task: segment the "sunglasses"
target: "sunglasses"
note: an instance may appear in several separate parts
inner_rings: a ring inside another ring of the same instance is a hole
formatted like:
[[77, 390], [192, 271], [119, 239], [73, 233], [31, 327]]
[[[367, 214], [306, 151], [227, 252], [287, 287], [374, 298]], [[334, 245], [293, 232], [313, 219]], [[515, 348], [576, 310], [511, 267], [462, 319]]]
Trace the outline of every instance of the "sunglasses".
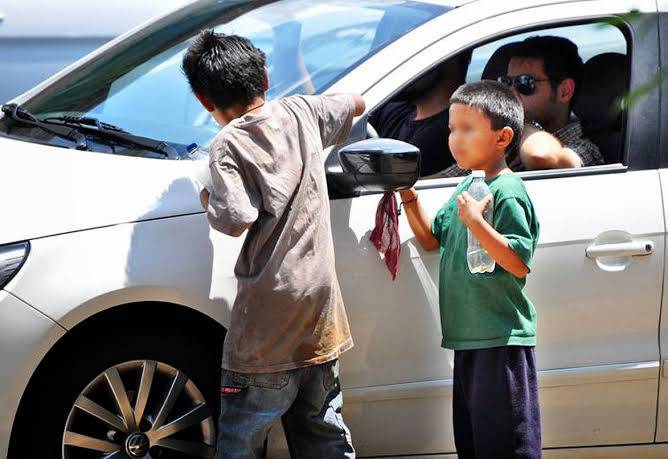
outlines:
[[533, 95], [536, 90], [536, 83], [540, 82], [551, 81], [548, 79], [536, 79], [531, 75], [527, 74], [524, 74], [513, 77], [507, 75], [498, 77], [498, 81], [508, 86], [513, 87], [522, 95]]

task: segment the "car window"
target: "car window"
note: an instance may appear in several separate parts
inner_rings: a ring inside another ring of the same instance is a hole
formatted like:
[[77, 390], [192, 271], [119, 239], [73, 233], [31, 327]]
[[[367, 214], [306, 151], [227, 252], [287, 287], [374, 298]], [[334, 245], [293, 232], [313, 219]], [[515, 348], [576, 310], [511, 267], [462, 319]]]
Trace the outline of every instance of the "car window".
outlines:
[[229, 2], [207, 2], [213, 5], [173, 19], [106, 53], [98, 60], [63, 79], [23, 105], [39, 118], [60, 115], [64, 113], [91, 116], [120, 127], [132, 133], [184, 146], [194, 142], [206, 147], [220, 129], [192, 95], [180, 66], [184, 51], [200, 29], [213, 27], [217, 32], [246, 36], [267, 54], [270, 83], [268, 98], [273, 99], [299, 93], [304, 94], [321, 93], [360, 63], [385, 46], [421, 24], [448, 11], [449, 7], [421, 1], [397, 0], [382, 2], [371, 0], [342, 0], [335, 2], [320, 0], [286, 0], [281, 2], [230, 2], [254, 5], [232, 16], [217, 11]]
[[[620, 102], [628, 87], [628, 71], [630, 64], [627, 51], [629, 47], [625, 36], [620, 29], [604, 22], [543, 29], [514, 35], [500, 39], [474, 49], [466, 78], [466, 82], [477, 81], [483, 78], [495, 79], [508, 73], [508, 58], [503, 51], [513, 44], [531, 37], [557, 37], [568, 40], [576, 45], [578, 53], [583, 63], [582, 77], [576, 86], [576, 96], [571, 106], [569, 125], [553, 133], [565, 146], [577, 152], [586, 166], [621, 163], [623, 159], [623, 144], [625, 115], [621, 110]], [[525, 99], [525, 116], [534, 123], [531, 111]], [[582, 132], [573, 129], [573, 124], [579, 124]], [[517, 170], [528, 170], [525, 166]]]
[[[448, 146], [447, 110], [449, 95], [461, 84], [487, 79], [496, 79], [507, 74], [509, 58], [506, 52], [510, 44], [520, 42], [530, 37], [557, 37], [570, 40], [576, 47], [583, 64], [583, 76], [577, 85], [577, 93], [571, 105], [571, 114], [566, 125], [552, 131], [532, 118], [533, 111], [524, 98], [526, 118], [559, 139], [563, 146], [575, 152], [585, 165], [617, 164], [623, 161], [624, 114], [617, 107], [628, 86], [627, 40], [623, 32], [615, 26], [603, 22], [558, 27], [529, 31], [505, 37], [467, 50], [436, 65], [401, 88], [393, 98], [373, 111], [368, 120], [379, 136], [403, 140], [416, 146], [422, 150], [423, 176], [437, 178], [460, 176], [469, 173], [458, 168]], [[511, 167], [518, 172], [536, 169], [518, 161]]]
[[480, 81], [485, 66], [495, 51], [504, 45], [513, 42], [520, 41], [532, 36], [539, 35], [561, 36], [569, 39], [577, 45], [579, 54], [585, 63], [594, 56], [608, 52], [620, 53], [625, 55], [627, 51], [627, 44], [623, 33], [616, 27], [603, 23], [581, 25], [560, 27], [522, 33], [491, 42], [485, 45], [475, 48], [466, 77], [466, 82]]

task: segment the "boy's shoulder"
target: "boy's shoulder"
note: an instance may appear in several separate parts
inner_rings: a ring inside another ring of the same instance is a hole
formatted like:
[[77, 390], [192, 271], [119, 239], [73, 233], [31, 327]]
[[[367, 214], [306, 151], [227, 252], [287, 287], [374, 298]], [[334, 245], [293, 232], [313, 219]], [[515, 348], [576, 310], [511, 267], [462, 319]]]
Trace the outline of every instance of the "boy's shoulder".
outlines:
[[494, 179], [489, 185], [490, 189], [494, 195], [495, 201], [498, 202], [505, 199], [513, 198], [525, 201], [531, 202], [531, 200], [523, 180], [516, 173], [506, 173], [508, 174], [503, 174]]
[[227, 133], [226, 131], [227, 126], [219, 131], [213, 139], [209, 147], [209, 158], [210, 162], [219, 162], [221, 158], [225, 156], [228, 153], [229, 129]]

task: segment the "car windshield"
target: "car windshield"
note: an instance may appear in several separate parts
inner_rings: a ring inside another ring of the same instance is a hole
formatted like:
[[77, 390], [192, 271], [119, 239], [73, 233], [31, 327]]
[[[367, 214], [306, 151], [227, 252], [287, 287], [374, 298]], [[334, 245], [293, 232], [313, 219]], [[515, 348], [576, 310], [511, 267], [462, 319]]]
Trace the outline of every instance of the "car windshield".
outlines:
[[[220, 129], [209, 114], [193, 96], [180, 66], [185, 50], [200, 30], [210, 28], [218, 32], [245, 36], [266, 53], [270, 80], [269, 100], [295, 94], [321, 93], [363, 61], [409, 31], [452, 8], [426, 0], [420, 1], [398, 0], [352, 0], [216, 1], [208, 0], [198, 2], [166, 17], [128, 37], [81, 68], [65, 76], [23, 104], [24, 108], [40, 119], [67, 114], [93, 117], [120, 127], [131, 133], [180, 145], [195, 143], [206, 147]], [[23, 128], [26, 136], [32, 130]]]

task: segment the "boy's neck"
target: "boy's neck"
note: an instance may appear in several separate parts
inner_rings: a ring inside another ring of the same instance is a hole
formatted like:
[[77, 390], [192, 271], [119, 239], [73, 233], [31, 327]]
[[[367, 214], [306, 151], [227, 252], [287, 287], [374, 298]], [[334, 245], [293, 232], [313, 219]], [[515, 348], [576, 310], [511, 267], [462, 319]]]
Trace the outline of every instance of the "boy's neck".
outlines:
[[485, 179], [489, 180], [506, 173], [512, 172], [506, 162], [505, 155], [500, 158], [482, 167], [485, 172]]
[[241, 113], [236, 117], [240, 117], [250, 113], [254, 113], [260, 110], [265, 103], [265, 98], [261, 96], [257, 97], [246, 106], [241, 109]]
[[229, 124], [233, 120], [239, 118], [245, 115], [250, 113], [254, 113], [260, 110], [263, 105], [265, 104], [265, 100], [264, 96], [259, 96], [254, 99], [248, 104], [236, 105], [220, 111], [223, 126], [224, 125]]

